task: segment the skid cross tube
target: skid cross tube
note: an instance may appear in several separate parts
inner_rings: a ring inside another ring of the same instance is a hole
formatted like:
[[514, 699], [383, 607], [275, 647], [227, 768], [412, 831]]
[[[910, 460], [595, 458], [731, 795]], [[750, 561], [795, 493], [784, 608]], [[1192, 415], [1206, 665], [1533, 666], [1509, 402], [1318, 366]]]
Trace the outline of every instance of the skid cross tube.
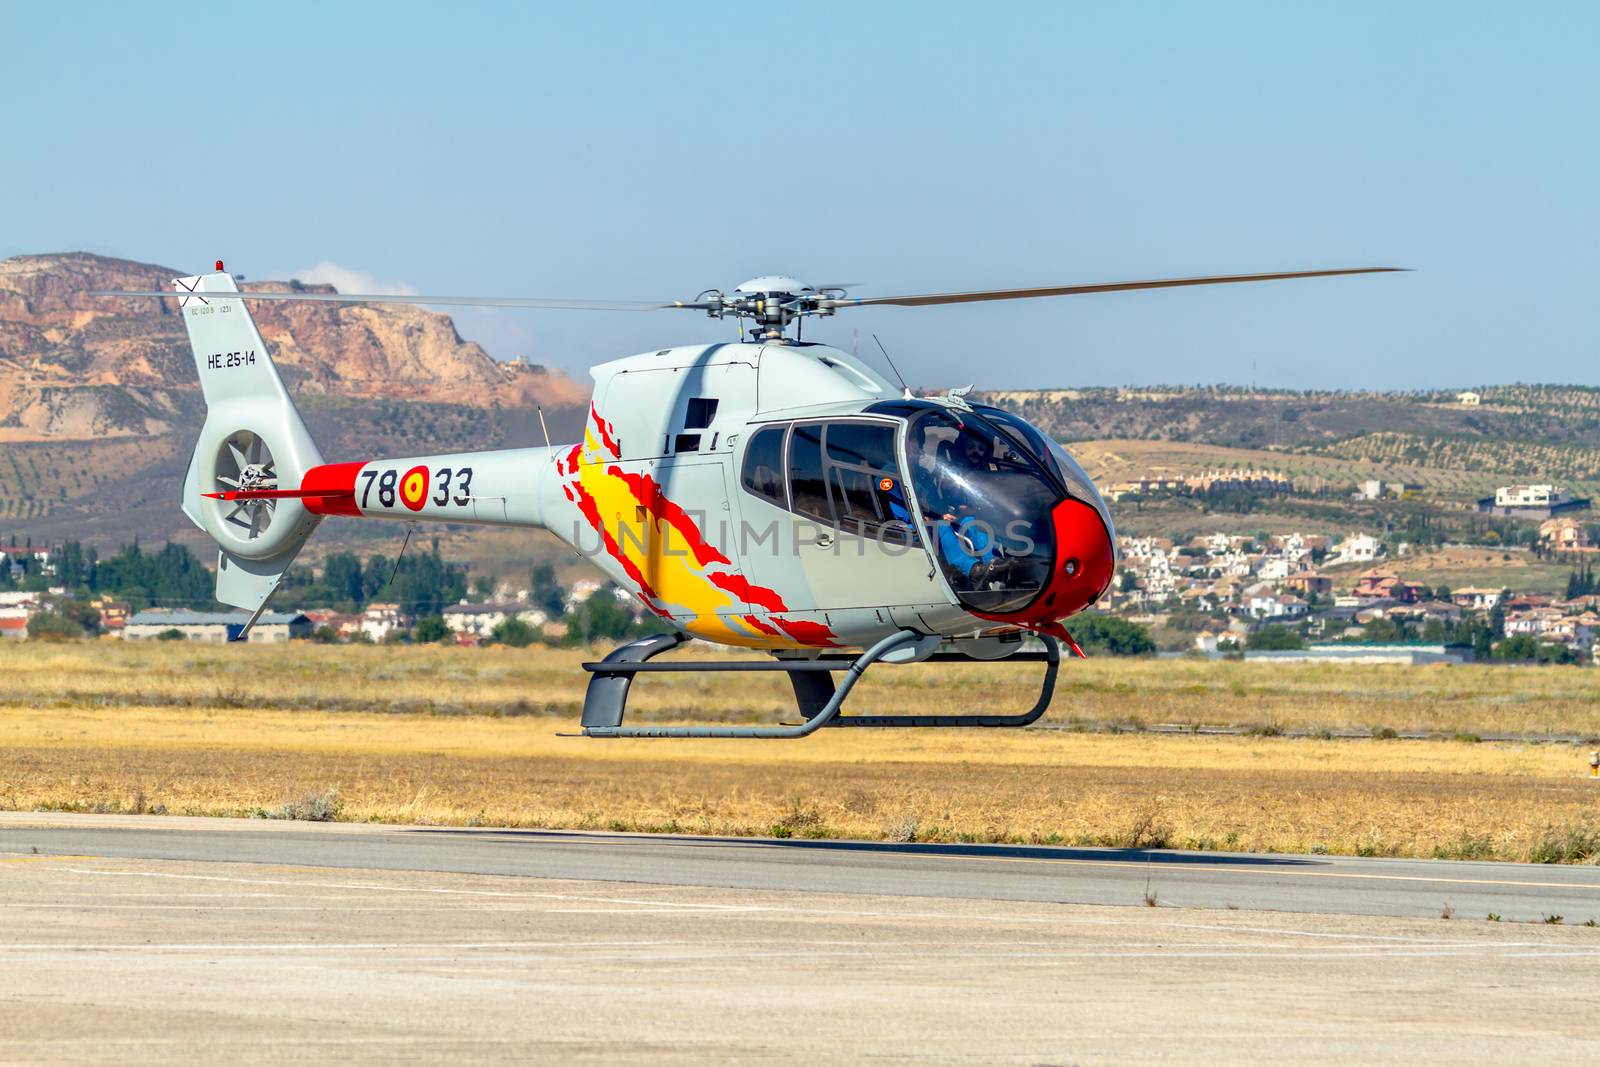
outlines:
[[[1038, 635], [1046, 650], [1042, 653], [1019, 652], [1003, 658], [1007, 661], [1043, 661], [1047, 665], [1040, 694], [1032, 708], [1020, 714], [992, 714], [978, 713], [954, 715], [838, 715], [825, 725], [832, 727], [919, 727], [931, 728], [1020, 727], [1030, 725], [1042, 716], [1051, 703], [1060, 665], [1060, 650], [1058, 642], [1047, 635]], [[958, 653], [938, 653], [928, 658], [929, 662], [999, 662], [995, 661], [977, 661]]]
[[[622, 726], [621, 720], [623, 708], [620, 702], [614, 708], [614, 724], [590, 725], [590, 703], [586, 697], [584, 736], [590, 737], [625, 738], [729, 738], [792, 739], [808, 736], [835, 717], [855, 683], [872, 663], [897, 649], [914, 645], [921, 637], [913, 631], [901, 630], [882, 639], [852, 660], [824, 660], [739, 664], [649, 664], [641, 661], [679, 643], [681, 639], [666, 643], [668, 635], [658, 639], [662, 646], [635, 652], [631, 659], [583, 664], [596, 675], [589, 685], [613, 679], [627, 679], [642, 671], [669, 668], [691, 672], [710, 668], [716, 670], [843, 670], [845, 675], [830, 699], [802, 724], [754, 727], [726, 726]], [[646, 642], [636, 642], [611, 653], [615, 656]], [[626, 683], [620, 687], [622, 698], [626, 695]]]
[[[1044, 652], [1015, 652], [1008, 660], [1046, 663], [1046, 671], [1040, 694], [1031, 710], [1017, 714], [907, 715], [840, 715], [845, 699], [867, 667], [889, 653], [915, 645], [921, 637], [912, 631], [900, 631], [883, 639], [853, 659], [838, 656], [775, 661], [647, 662], [653, 657], [688, 640], [680, 634], [659, 635], [634, 641], [615, 650], [601, 662], [585, 662], [582, 667], [593, 674], [586, 697], [583, 718], [583, 735], [593, 737], [664, 738], [734, 738], [789, 739], [804, 737], [825, 726], [956, 728], [1028, 726], [1040, 718], [1051, 702], [1060, 666], [1059, 643], [1041, 634]], [[715, 726], [622, 726], [630, 680], [639, 673], [785, 671], [794, 687], [800, 712], [807, 716], [804, 722], [765, 727]], [[982, 662], [957, 653], [939, 653], [927, 658], [931, 662]], [[836, 689], [831, 674], [846, 673]]]

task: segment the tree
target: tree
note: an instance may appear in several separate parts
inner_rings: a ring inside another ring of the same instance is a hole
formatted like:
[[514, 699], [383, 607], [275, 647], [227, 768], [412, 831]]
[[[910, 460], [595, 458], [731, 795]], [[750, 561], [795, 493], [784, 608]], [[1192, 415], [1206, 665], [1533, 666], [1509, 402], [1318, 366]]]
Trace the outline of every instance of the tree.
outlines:
[[499, 623], [492, 632], [492, 638], [498, 643], [520, 648], [530, 645], [539, 637], [538, 632], [533, 626], [516, 616], [511, 616]]
[[577, 607], [567, 616], [568, 628], [565, 640], [567, 644], [585, 644], [600, 640], [621, 640], [659, 631], [659, 626], [639, 621], [615, 596], [615, 587], [607, 584]]
[[1304, 649], [1305, 643], [1302, 634], [1294, 627], [1279, 625], [1270, 625], [1249, 634], [1247, 648], [1253, 651], [1283, 651]]
[[1573, 664], [1578, 661], [1578, 657], [1572, 648], [1566, 645], [1549, 643], [1538, 643], [1536, 654], [1537, 662], [1551, 664]]
[[1504, 639], [1493, 649], [1493, 658], [1500, 660], [1521, 661], [1535, 660], [1538, 656], [1539, 648], [1538, 643], [1533, 636], [1526, 634], [1517, 634]]
[[435, 643], [444, 641], [450, 638], [451, 632], [443, 619], [441, 615], [429, 615], [418, 618], [413, 633], [413, 639], [418, 643]]
[[1118, 656], [1151, 655], [1156, 649], [1155, 643], [1147, 628], [1123, 619], [1091, 612], [1070, 620], [1069, 629], [1077, 643], [1087, 652], [1091, 651]]
[[394, 565], [393, 561], [378, 552], [369, 557], [363, 570], [361, 590], [361, 600], [371, 599], [388, 584]]
[[362, 563], [353, 552], [331, 552], [324, 562], [323, 582], [331, 596], [337, 600], [358, 606], [363, 602], [366, 591], [364, 587]]
[[81, 545], [76, 541], [65, 541], [56, 555], [57, 578], [60, 584], [70, 589], [78, 589], [88, 584], [89, 577]]
[[54, 641], [80, 639], [86, 636], [85, 628], [79, 621], [57, 611], [41, 611], [30, 617], [27, 626], [28, 637], [32, 640]]
[[530, 592], [531, 600], [551, 618], [557, 618], [564, 614], [566, 595], [556, 578], [554, 566], [550, 562], [533, 565], [531, 572]]
[[123, 547], [117, 555], [104, 560], [97, 560], [92, 551], [84, 557], [85, 583], [91, 591], [112, 594], [129, 601], [136, 611], [153, 603], [167, 605], [211, 605], [213, 598], [213, 578], [211, 572], [184, 546], [168, 542], [159, 552], [146, 553], [136, 541]]

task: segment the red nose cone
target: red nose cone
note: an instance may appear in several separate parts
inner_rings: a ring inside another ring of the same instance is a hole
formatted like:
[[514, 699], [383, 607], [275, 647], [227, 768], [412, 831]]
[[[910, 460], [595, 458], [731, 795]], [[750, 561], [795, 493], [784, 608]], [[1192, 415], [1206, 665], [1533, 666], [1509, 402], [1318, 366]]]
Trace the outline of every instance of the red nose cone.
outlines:
[[1105, 524], [1096, 508], [1077, 500], [1067, 499], [1056, 504], [1051, 515], [1055, 536], [1055, 553], [1052, 577], [1048, 585], [1033, 602], [1020, 611], [1003, 614], [974, 613], [984, 618], [1030, 627], [1037, 626], [1075, 614], [1097, 600], [1110, 584], [1114, 568], [1114, 550]]
[[1052, 514], [1056, 535], [1055, 573], [1052, 582], [1031, 608], [1043, 619], [1059, 619], [1080, 611], [1099, 598], [1110, 584], [1114, 568], [1114, 549], [1104, 521], [1094, 507], [1076, 500], [1064, 500], [1056, 506]]

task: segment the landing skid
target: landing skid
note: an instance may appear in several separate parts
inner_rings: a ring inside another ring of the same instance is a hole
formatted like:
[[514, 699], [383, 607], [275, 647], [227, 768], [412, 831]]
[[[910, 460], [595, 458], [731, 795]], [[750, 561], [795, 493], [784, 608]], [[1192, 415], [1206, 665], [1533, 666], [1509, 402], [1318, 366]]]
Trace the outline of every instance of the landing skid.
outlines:
[[[1051, 703], [1060, 665], [1060, 648], [1055, 638], [1040, 634], [1045, 652], [1017, 652], [1006, 659], [1046, 663], [1046, 672], [1040, 694], [1031, 710], [1018, 714], [904, 715], [841, 715], [841, 710], [851, 689], [869, 666], [890, 653], [915, 645], [923, 637], [906, 629], [884, 638], [855, 657], [824, 657], [796, 660], [651, 662], [652, 658], [683, 644], [688, 639], [680, 634], [655, 635], [618, 647], [602, 661], [581, 664], [592, 676], [586, 695], [582, 720], [583, 736], [645, 738], [738, 738], [789, 739], [805, 737], [826, 726], [953, 728], [1026, 726], [1038, 720]], [[805, 721], [768, 726], [623, 726], [626, 701], [632, 679], [640, 673], [765, 672], [786, 671]], [[937, 653], [923, 662], [980, 662], [956, 653]], [[836, 686], [832, 674], [845, 673]]]

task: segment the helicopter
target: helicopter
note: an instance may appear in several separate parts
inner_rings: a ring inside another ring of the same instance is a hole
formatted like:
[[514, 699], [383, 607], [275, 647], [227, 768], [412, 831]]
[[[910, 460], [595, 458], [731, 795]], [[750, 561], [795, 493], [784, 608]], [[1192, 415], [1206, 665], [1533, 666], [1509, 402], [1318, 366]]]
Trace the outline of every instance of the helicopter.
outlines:
[[[546, 529], [583, 554], [658, 619], [664, 632], [630, 642], [583, 668], [590, 674], [580, 733], [588, 737], [801, 738], [827, 727], [1007, 727], [1035, 723], [1051, 703], [1064, 645], [1083, 656], [1063, 622], [1097, 602], [1111, 585], [1117, 563], [1114, 519], [1091, 479], [1061, 444], [1011, 411], [969, 400], [965, 389], [920, 398], [848, 352], [803, 339], [803, 321], [866, 305], [908, 307], [1387, 272], [1401, 268], [1367, 267], [880, 297], [852, 297], [849, 288], [768, 275], [684, 301], [610, 301], [528, 298], [242, 291], [219, 259], [213, 272], [175, 279], [173, 291], [94, 293], [107, 298], [176, 299], [190, 340], [207, 413], [182, 486], [182, 511], [219, 546], [215, 598], [252, 613], [237, 639], [262, 615], [306, 540], [327, 515]], [[582, 440], [566, 445], [325, 463], [274, 366], [246, 303], [275, 300], [629, 311], [692, 310], [740, 322], [740, 340], [665, 348], [599, 364]], [[842, 714], [847, 695], [872, 664], [1001, 659], [1045, 663], [1040, 696], [1029, 711], [874, 715]], [[766, 725], [625, 725], [628, 690], [636, 675], [658, 671], [782, 671], [790, 680], [801, 721]], [[769, 653], [753, 660], [655, 659], [691, 639]]]

